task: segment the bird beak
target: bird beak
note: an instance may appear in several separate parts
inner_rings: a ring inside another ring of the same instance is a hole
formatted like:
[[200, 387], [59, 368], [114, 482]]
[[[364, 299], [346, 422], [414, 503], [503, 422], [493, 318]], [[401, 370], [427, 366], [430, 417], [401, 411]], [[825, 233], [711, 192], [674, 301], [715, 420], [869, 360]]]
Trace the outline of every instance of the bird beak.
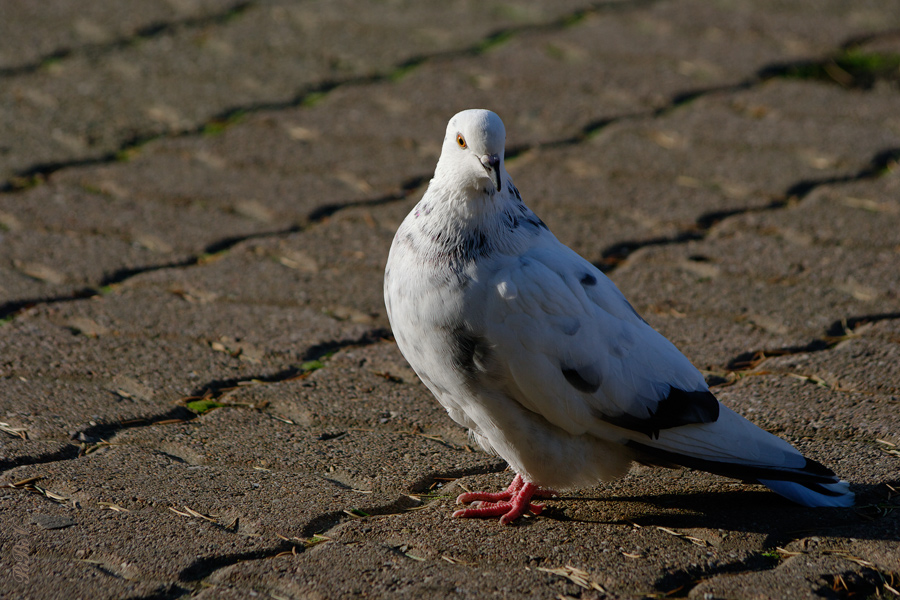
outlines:
[[490, 172], [490, 176], [498, 192], [502, 190], [502, 184], [500, 178], [500, 158], [498, 154], [483, 155], [480, 160], [485, 169]]

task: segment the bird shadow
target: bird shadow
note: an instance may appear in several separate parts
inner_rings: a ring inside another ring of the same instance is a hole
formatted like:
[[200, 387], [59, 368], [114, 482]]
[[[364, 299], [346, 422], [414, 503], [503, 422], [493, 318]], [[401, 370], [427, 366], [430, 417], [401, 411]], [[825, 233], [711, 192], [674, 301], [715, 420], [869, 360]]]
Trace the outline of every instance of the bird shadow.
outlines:
[[[900, 492], [900, 479], [876, 484], [859, 484], [850, 486], [856, 494], [856, 506], [848, 508], [809, 508], [797, 505], [769, 491], [729, 491], [691, 492], [629, 496], [558, 496], [553, 501], [563, 501], [569, 506], [548, 504], [540, 516], [559, 521], [676, 529], [705, 529], [764, 534], [766, 547], [782, 546], [799, 537], [824, 536], [874, 540], [900, 541]], [[583, 504], [572, 511], [573, 503], [599, 502], [601, 507], [585, 510]], [[591, 514], [611, 515], [615, 517], [592, 519]]]

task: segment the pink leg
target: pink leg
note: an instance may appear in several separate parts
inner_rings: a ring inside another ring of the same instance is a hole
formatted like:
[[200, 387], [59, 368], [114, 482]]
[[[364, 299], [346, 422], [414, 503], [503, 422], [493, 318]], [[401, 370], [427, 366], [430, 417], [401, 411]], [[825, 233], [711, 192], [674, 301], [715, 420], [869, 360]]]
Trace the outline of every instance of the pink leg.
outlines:
[[494, 493], [482, 492], [469, 492], [459, 495], [456, 500], [456, 504], [469, 503], [475, 501], [481, 501], [494, 502], [510, 500], [522, 487], [525, 484], [520, 474], [516, 474], [514, 479], [506, 491]]
[[464, 503], [475, 502], [472, 508], [462, 509], [454, 512], [452, 516], [464, 518], [475, 517], [488, 517], [501, 516], [501, 524], [508, 524], [530, 511], [537, 516], [545, 506], [529, 502], [533, 496], [548, 497], [554, 495], [553, 490], [543, 490], [531, 483], [526, 483], [518, 473], [506, 491], [497, 493], [473, 492], [461, 494], [457, 499], [457, 503]]

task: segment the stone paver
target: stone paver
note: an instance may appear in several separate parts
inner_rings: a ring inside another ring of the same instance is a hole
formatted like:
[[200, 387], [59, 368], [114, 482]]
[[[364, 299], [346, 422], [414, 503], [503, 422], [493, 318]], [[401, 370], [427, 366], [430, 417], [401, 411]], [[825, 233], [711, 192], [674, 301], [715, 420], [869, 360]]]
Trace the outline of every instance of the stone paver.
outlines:
[[[7, 1], [0, 9], [0, 566], [0, 597], [248, 598], [430, 597], [439, 598], [811, 598], [890, 597], [900, 588], [900, 417], [900, 167], [899, 1], [761, 2], [678, 1], [413, 3], [175, 0], [131, 3]], [[606, 270], [642, 314], [701, 368], [723, 402], [846, 476], [859, 498], [852, 510], [806, 510], [757, 487], [701, 473], [636, 467], [622, 480], [552, 498], [542, 515], [514, 526], [450, 519], [454, 497], [464, 489], [504, 487], [511, 477], [502, 461], [474, 449], [414, 375], [392, 342], [382, 301], [382, 272], [393, 232], [428, 184], [448, 117], [468, 107], [492, 108], [504, 118], [509, 134], [508, 167], [524, 197], [563, 241]]]

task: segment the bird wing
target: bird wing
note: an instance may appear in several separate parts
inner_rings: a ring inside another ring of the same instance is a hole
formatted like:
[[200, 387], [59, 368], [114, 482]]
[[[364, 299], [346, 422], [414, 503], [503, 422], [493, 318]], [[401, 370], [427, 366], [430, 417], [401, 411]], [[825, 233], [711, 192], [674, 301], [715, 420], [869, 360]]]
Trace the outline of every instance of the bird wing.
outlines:
[[492, 369], [498, 369], [510, 395], [527, 408], [575, 436], [598, 429], [609, 430], [602, 423], [658, 439], [660, 431], [689, 424], [713, 422], [718, 418], [719, 404], [708, 388], [700, 372], [668, 341], [640, 317], [613, 283], [598, 269], [548, 234], [542, 243], [515, 257], [505, 257], [492, 276], [484, 309], [484, 339], [493, 354]]
[[641, 319], [608, 277], [568, 248], [552, 238], [518, 256], [505, 258], [494, 273], [484, 307], [484, 341], [478, 363], [484, 365], [491, 380], [502, 382], [505, 394], [572, 435], [590, 434], [626, 445], [637, 460], [667, 466], [682, 465], [748, 481], [757, 480], [782, 495], [807, 506], [850, 506], [854, 495], [828, 468], [804, 457], [786, 441], [763, 430], [721, 404], [709, 391], [701, 373], [670, 342]]

